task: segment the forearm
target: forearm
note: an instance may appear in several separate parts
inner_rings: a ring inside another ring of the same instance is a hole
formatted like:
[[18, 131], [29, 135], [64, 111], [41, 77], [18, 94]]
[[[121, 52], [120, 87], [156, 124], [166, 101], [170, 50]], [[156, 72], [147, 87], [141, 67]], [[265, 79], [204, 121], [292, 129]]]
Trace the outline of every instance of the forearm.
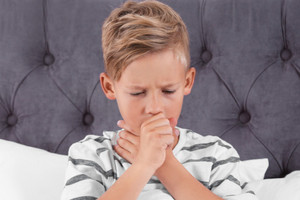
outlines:
[[155, 174], [171, 195], [177, 200], [187, 200], [185, 199], [194, 200], [201, 200], [199, 199], [208, 200], [221, 200], [221, 198], [216, 195], [204, 186], [190, 174], [176, 158], [173, 157], [165, 161], [164, 165], [157, 170]]
[[142, 165], [137, 164], [133, 164], [130, 168], [127, 169], [124, 173], [98, 200], [109, 200], [113, 199], [132, 200], [137, 199], [142, 190], [152, 176], [154, 172], [154, 171]]

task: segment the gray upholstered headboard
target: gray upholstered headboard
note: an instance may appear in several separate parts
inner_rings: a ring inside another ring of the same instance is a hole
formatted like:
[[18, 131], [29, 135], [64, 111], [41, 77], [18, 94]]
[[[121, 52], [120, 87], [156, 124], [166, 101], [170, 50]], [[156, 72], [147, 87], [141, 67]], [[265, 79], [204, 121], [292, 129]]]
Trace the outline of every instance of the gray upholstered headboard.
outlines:
[[[292, 171], [300, 168], [300, 18], [300, 0], [163, 0], [181, 14], [189, 30], [192, 66], [197, 69], [196, 81], [191, 95], [186, 98], [178, 126], [192, 129], [198, 133], [217, 135], [229, 142], [238, 150], [242, 159], [269, 158], [270, 166], [265, 177], [280, 177]], [[117, 130], [116, 122], [120, 117], [115, 103], [106, 99], [99, 84], [99, 74], [104, 70], [101, 46], [101, 25], [112, 9], [124, 2], [120, 0], [0, 0], [0, 137], [53, 152], [65, 154], [72, 143], [81, 139], [87, 134], [101, 134], [103, 130]]]

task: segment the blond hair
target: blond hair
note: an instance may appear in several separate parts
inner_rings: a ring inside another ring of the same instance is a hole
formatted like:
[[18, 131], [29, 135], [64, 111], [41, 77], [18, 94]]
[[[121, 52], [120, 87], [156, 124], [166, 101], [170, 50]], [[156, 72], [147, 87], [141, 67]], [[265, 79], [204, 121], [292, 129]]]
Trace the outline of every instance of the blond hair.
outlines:
[[130, 1], [125, 3], [119, 8], [113, 10], [102, 26], [102, 42], [103, 56], [105, 65], [105, 69], [108, 75], [115, 80], [119, 80], [122, 73], [128, 65], [136, 59], [147, 54], [162, 51], [169, 48], [173, 50], [176, 56], [183, 65], [189, 66], [190, 62], [189, 44], [188, 33], [185, 24], [181, 18], [173, 9], [166, 5], [157, 1], [134, 2]]

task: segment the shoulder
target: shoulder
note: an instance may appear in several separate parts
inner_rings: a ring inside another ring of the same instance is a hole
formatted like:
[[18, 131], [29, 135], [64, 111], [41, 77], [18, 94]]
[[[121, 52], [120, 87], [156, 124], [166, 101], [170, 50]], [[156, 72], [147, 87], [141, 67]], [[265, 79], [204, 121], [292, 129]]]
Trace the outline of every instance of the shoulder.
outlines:
[[232, 148], [232, 145], [227, 142], [219, 137], [218, 136], [208, 135], [203, 135], [193, 131], [189, 129], [179, 128], [178, 129], [180, 130], [180, 134], [184, 136], [185, 137], [187, 142], [192, 143], [215, 143], [227, 149]]
[[117, 132], [111, 131], [105, 131], [102, 136], [96, 135], [88, 135], [83, 139], [77, 142], [73, 143], [69, 149], [69, 156], [78, 157], [84, 156], [84, 157], [88, 154], [96, 154], [100, 151], [109, 150], [113, 150], [112, 139], [116, 136]]
[[199, 150], [204, 150], [213, 154], [216, 156], [221, 156], [220, 154], [228, 153], [229, 154], [233, 155], [238, 156], [237, 152], [236, 151], [232, 145], [224, 140], [217, 136], [207, 135], [203, 135], [188, 129], [181, 128], [177, 128], [180, 130], [180, 137], [181, 137], [185, 138], [184, 147], [181, 149], [186, 150], [192, 151]]

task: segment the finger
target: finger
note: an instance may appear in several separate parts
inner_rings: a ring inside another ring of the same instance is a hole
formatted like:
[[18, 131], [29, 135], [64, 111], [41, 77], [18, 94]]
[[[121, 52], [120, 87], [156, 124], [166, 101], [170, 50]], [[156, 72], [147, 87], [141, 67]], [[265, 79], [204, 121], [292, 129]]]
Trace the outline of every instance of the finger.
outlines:
[[125, 131], [121, 131], [119, 134], [119, 135], [121, 138], [126, 140], [137, 146], [139, 145], [139, 137], [135, 135], [128, 131], [124, 130]]
[[180, 134], [179, 130], [175, 128], [177, 124], [178, 120], [175, 118], [171, 118], [167, 119], [170, 121], [170, 124], [173, 130], [173, 133], [178, 136]]
[[158, 127], [160, 127], [167, 126], [171, 128], [169, 120], [165, 118], [159, 118], [161, 119], [157, 119], [153, 121], [152, 121], [146, 125], [149, 127], [153, 127], [151, 128], [154, 129]]
[[174, 137], [171, 135], [160, 135], [160, 140], [162, 145], [163, 143], [163, 146], [167, 147], [172, 145], [174, 141]]
[[130, 152], [129, 152], [118, 145], [115, 145], [114, 147], [114, 151], [123, 158], [132, 164], [133, 160], [133, 158]]
[[158, 120], [159, 119], [164, 119], [165, 117], [163, 113], [159, 113], [155, 115], [143, 122], [142, 126], [147, 126], [154, 121]]
[[125, 130], [133, 134], [134, 134], [134, 131], [130, 128], [132, 127], [128, 126], [124, 120], [119, 120], [117, 123], [117, 124], [120, 128]]
[[166, 135], [172, 135], [173, 131], [173, 129], [169, 126], [161, 126], [159, 127], [155, 127], [152, 131], [157, 134]]
[[179, 136], [180, 135], [180, 131], [179, 130], [175, 128], [174, 131], [175, 135]]
[[120, 138], [119, 138], [117, 142], [118, 145], [124, 149], [132, 154], [136, 154], [136, 146], [130, 142], [124, 139]]

